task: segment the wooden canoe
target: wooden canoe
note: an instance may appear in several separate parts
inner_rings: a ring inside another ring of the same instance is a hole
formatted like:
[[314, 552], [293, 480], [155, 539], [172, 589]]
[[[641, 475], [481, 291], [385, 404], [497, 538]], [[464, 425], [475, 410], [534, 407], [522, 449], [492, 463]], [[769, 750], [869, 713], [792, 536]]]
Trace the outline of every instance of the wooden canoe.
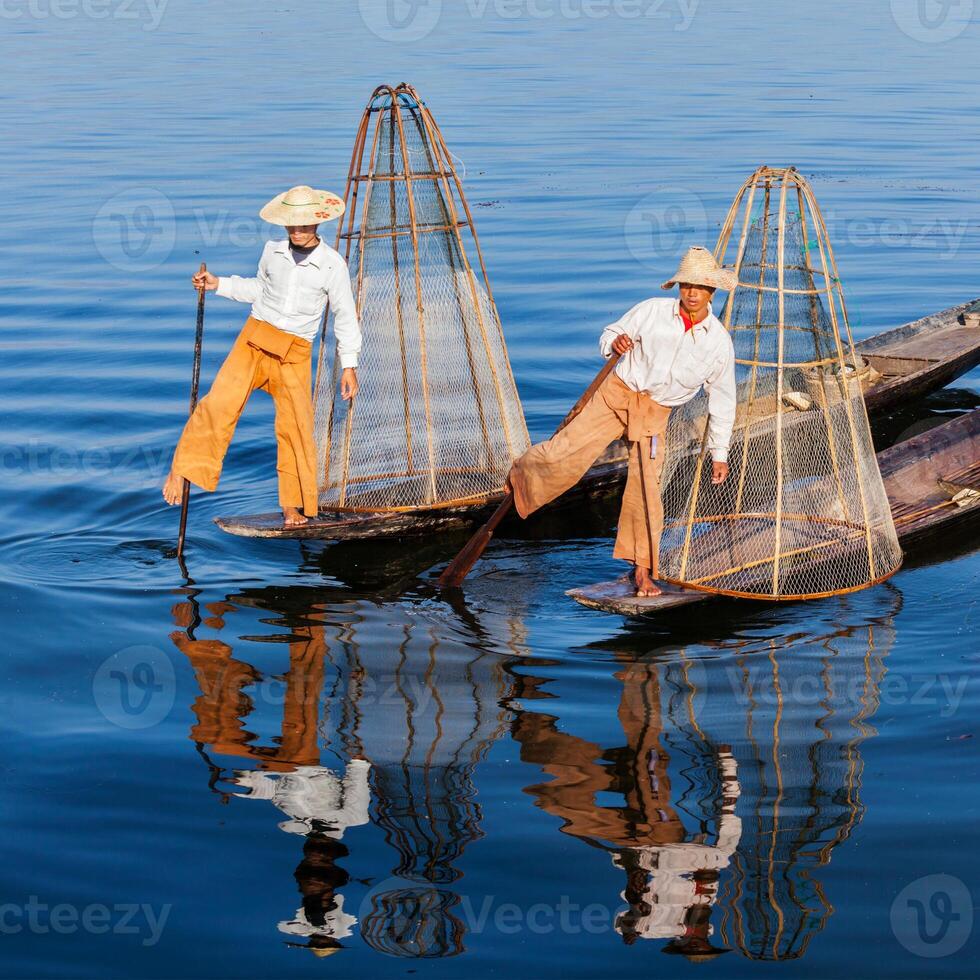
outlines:
[[[943, 387], [980, 363], [980, 328], [967, 325], [964, 315], [977, 301], [958, 305], [857, 343], [857, 351], [880, 376], [869, 382], [864, 393], [869, 412], [882, 413], [907, 400]], [[470, 526], [483, 518], [502, 500], [502, 493], [486, 497], [485, 501], [464, 506], [396, 513], [324, 512], [318, 518], [298, 527], [285, 527], [280, 512], [215, 518], [215, 522], [224, 532], [246, 537], [335, 540], [351, 540], [424, 534]], [[577, 489], [561, 501], [604, 493], [618, 485], [625, 478], [626, 456], [613, 450], [605, 459], [590, 470]]]
[[[980, 526], [980, 408], [882, 451], [877, 456], [899, 537], [905, 552], [911, 553], [936, 537], [960, 533], [972, 525]], [[568, 595], [588, 607], [629, 617], [643, 617], [695, 603], [718, 599], [713, 594], [670, 587], [660, 597], [640, 599], [636, 597], [628, 580], [624, 578], [568, 591]]]

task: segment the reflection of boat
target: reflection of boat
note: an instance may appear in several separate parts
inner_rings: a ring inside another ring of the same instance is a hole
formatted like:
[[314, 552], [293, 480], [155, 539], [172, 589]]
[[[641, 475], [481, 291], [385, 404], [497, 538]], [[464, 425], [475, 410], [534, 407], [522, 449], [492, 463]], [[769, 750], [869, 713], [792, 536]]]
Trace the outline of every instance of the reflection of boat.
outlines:
[[610, 739], [582, 738], [572, 730], [582, 715], [549, 715], [567, 705], [557, 680], [551, 683], [549, 700], [541, 701], [521, 690], [513, 730], [523, 761], [537, 764], [548, 779], [526, 787], [539, 807], [562, 821], [561, 830], [606, 853], [624, 873], [626, 909], [615, 920], [623, 941], [666, 940], [663, 951], [699, 960], [733, 948], [752, 959], [783, 960], [803, 956], [813, 936], [825, 927], [833, 911], [819, 874], [861, 820], [862, 742], [875, 734], [870, 722], [878, 704], [884, 654], [892, 639], [891, 616], [854, 627], [830, 627], [824, 635], [790, 638], [781, 647], [772, 641], [737, 640], [690, 650], [658, 649], [637, 660], [628, 648], [618, 654], [626, 661], [613, 677], [619, 686], [618, 723]]
[[[941, 534], [947, 535], [976, 522], [980, 511], [980, 493], [970, 493], [980, 490], [980, 408], [968, 414], [909, 439], [877, 454], [899, 539], [905, 549], [911, 549]], [[659, 598], [637, 599], [629, 580], [621, 579], [571, 590], [568, 594], [582, 604], [592, 608], [628, 616], [641, 616], [712, 599], [711, 594], [670, 586]]]
[[[980, 364], [980, 329], [962, 325], [963, 312], [972, 304], [964, 303], [925, 317], [856, 344], [856, 351], [875, 370], [864, 375], [863, 388], [865, 400], [870, 413], [881, 413], [909, 399], [940, 388]], [[229, 533], [249, 537], [351, 539], [406, 535], [461, 528], [476, 521], [503, 498], [498, 493], [479, 503], [418, 513], [367, 512], [356, 514], [324, 511], [319, 518], [299, 527], [284, 528], [280, 514], [216, 518], [217, 525]], [[625, 455], [613, 451], [604, 461], [596, 465], [566, 498], [599, 492], [619, 484], [625, 478]]]

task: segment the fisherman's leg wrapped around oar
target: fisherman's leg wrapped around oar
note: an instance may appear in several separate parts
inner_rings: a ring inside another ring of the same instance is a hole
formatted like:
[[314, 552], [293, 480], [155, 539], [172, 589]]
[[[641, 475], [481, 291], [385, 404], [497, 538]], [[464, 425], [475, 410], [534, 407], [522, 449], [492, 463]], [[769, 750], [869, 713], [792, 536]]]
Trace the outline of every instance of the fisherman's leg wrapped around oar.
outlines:
[[[576, 484], [613, 441], [625, 435], [630, 443], [629, 472], [614, 555], [646, 568], [656, 568], [658, 547], [663, 520], [659, 481], [663, 463], [666, 425], [671, 410], [656, 403], [644, 393], [633, 391], [614, 374], [610, 374], [593, 397], [572, 421], [552, 438], [535, 446], [515, 462], [509, 478], [518, 512], [523, 518], [558, 497]], [[653, 459], [653, 439], [657, 439], [657, 456]]]

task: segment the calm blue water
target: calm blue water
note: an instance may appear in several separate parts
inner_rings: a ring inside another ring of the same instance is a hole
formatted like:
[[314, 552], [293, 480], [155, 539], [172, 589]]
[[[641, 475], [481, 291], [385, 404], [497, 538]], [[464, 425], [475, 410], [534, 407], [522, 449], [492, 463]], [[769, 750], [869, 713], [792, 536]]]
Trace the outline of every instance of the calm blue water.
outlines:
[[[171, 557], [177, 521], [157, 492], [186, 411], [194, 322], [189, 276], [203, 258], [216, 273], [249, 272], [269, 230], [253, 215], [276, 190], [302, 181], [341, 190], [360, 110], [376, 83], [412, 81], [428, 100], [464, 170], [533, 437], [546, 435], [596, 370], [595, 334], [664, 279], [685, 244], [711, 244], [738, 185], [758, 164], [795, 164], [810, 176], [831, 230], [859, 338], [978, 295], [980, 240], [978, 11], [973, 3], [661, 0], [314, 4], [8, 0], [1, 17], [4, 82], [0, 112], [4, 179], [2, 344], [3, 484], [0, 554], [3, 607], [0, 972], [26, 977], [511, 976], [687, 976], [691, 954], [711, 956], [714, 976], [798, 975], [973, 976], [975, 971], [980, 684], [980, 562], [975, 541], [950, 542], [874, 591], [803, 606], [720, 606], [641, 627], [578, 608], [563, 591], [619, 572], [610, 556], [614, 509], [550, 520], [498, 539], [455, 606], [428, 587], [428, 571], [449, 559], [464, 539], [333, 547], [231, 539], [212, 526], [213, 515], [268, 510], [276, 497], [270, 402], [258, 395], [242, 420], [218, 495], [193, 497], [188, 585]], [[245, 312], [219, 300], [209, 304], [203, 367], [209, 382]], [[890, 422], [892, 439], [924, 417], [977, 405], [978, 373]]]

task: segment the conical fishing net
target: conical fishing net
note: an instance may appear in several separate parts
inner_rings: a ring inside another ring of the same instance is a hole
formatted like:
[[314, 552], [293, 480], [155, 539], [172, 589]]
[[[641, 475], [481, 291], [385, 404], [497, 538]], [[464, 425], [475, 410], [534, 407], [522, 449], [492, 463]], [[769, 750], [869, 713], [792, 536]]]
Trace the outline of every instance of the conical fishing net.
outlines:
[[[664, 478], [665, 531], [661, 543], [662, 577], [698, 589], [757, 598], [804, 598], [856, 590], [887, 578], [900, 566], [901, 554], [877, 463], [861, 388], [862, 361], [854, 354], [844, 299], [825, 225], [807, 181], [794, 169], [761, 168], [744, 184], [731, 209], [715, 253], [739, 274], [739, 287], [729, 296], [722, 318], [734, 341], [738, 392], [737, 420], [729, 456], [730, 476], [725, 484], [714, 486], [704, 438], [708, 397], [703, 393], [672, 415], [668, 432], [668, 461]], [[733, 238], [737, 217], [741, 216], [741, 233]]]
[[359, 373], [361, 389], [353, 405], [343, 402], [338, 393], [339, 363], [322, 344], [315, 395], [315, 419], [320, 465], [320, 506], [328, 510], [415, 510], [475, 502], [500, 491], [513, 460], [529, 447], [528, 434], [470, 212], [448, 150], [432, 115], [409, 86], [381, 87], [372, 95], [358, 132], [348, 185], [346, 229], [339, 236], [348, 260], [364, 337]]

